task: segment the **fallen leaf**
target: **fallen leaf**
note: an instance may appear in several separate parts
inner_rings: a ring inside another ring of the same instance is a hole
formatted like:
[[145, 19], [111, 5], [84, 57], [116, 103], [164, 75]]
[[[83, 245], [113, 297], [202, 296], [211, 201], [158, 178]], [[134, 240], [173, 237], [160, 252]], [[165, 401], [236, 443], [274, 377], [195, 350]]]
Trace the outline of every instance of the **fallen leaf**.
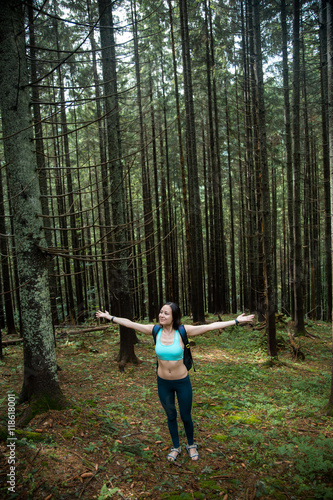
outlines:
[[81, 478], [85, 478], [92, 477], [94, 474], [91, 472], [87, 472], [82, 474], [81, 473]]

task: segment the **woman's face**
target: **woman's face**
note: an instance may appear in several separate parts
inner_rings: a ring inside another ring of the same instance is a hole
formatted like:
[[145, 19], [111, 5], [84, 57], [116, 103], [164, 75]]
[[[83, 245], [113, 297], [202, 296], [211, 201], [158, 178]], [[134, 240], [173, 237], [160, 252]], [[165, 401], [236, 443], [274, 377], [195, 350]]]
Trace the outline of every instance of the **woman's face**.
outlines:
[[159, 321], [161, 325], [165, 325], [168, 326], [173, 324], [173, 319], [172, 310], [170, 306], [168, 305], [164, 305], [161, 309], [159, 315]]

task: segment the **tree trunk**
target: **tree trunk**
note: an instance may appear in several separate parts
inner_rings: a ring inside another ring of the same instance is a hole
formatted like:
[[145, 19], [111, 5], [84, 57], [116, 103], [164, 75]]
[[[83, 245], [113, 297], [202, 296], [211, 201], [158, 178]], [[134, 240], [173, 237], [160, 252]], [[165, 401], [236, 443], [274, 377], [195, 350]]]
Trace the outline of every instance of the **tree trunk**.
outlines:
[[259, 93], [258, 95], [257, 69], [256, 64], [258, 57], [255, 38], [256, 34], [256, 30], [253, 7], [256, 2], [252, 0], [248, 0], [248, 10], [249, 42], [249, 65], [250, 85], [251, 113], [252, 125], [253, 129], [252, 133], [253, 169], [249, 174], [253, 176], [252, 183], [252, 201], [254, 213], [253, 224], [256, 237], [254, 260], [254, 274], [253, 279], [256, 304], [256, 309], [259, 319], [264, 320], [266, 313], [265, 280], [264, 261], [263, 222], [263, 208], [261, 174], [261, 145], [259, 145], [261, 139], [260, 134], [261, 133], [259, 119]]
[[165, 272], [164, 270], [165, 282], [164, 288], [165, 296], [167, 301], [175, 301], [173, 294], [172, 264], [171, 247], [171, 234], [170, 227], [171, 221], [169, 221], [167, 199], [168, 199], [167, 190], [167, 179], [166, 168], [163, 160], [164, 156], [163, 139], [163, 135], [161, 131], [160, 136], [160, 149], [162, 161], [160, 167], [161, 184], [160, 191], [162, 203], [161, 209], [162, 219], [162, 235], [164, 263]]
[[[258, 255], [258, 247], [257, 238], [253, 237], [257, 233], [255, 192], [254, 179], [255, 173], [252, 146], [253, 140], [253, 125], [252, 121], [250, 95], [250, 75], [248, 45], [246, 36], [247, 28], [245, 21], [244, 10], [244, 5], [241, 1], [242, 36], [243, 68], [243, 89], [244, 111], [245, 143], [245, 166], [246, 170], [244, 183], [246, 188], [245, 196], [246, 200], [246, 212], [247, 216], [245, 221], [244, 228], [247, 235], [247, 260], [249, 295], [249, 299], [248, 306], [250, 310], [259, 312], [257, 306], [256, 266]], [[264, 319], [260, 315], [259, 320]]]
[[[179, 148], [179, 158], [182, 186], [185, 223], [186, 245], [186, 249], [187, 265], [190, 261], [190, 246], [189, 219], [188, 196], [188, 188], [186, 180], [185, 163], [184, 157], [183, 138], [180, 105], [180, 99], [178, 81], [177, 63], [175, 46], [172, 9], [171, 0], [168, 0], [169, 13], [171, 42], [172, 48], [173, 70], [173, 74], [175, 90], [177, 121], [178, 140]], [[191, 297], [191, 281], [189, 265], [185, 266], [187, 290], [190, 297]], [[163, 93], [164, 91], [164, 84], [163, 86]]]
[[[14, 319], [14, 312], [13, 307], [10, 277], [10, 271], [8, 245], [6, 234], [9, 234], [6, 229], [4, 205], [3, 186], [3, 174], [0, 170], [0, 232], [2, 236], [0, 238], [1, 264], [2, 275], [4, 295], [4, 302], [6, 317], [5, 323], [8, 334], [17, 334]], [[0, 328], [4, 328], [4, 324], [0, 324]]]
[[[170, 173], [171, 168], [169, 158], [169, 146], [167, 112], [167, 98], [165, 94], [164, 76], [164, 72], [162, 69], [162, 84], [163, 106], [163, 116], [165, 144], [165, 166], [166, 174], [160, 173], [163, 177], [165, 174], [166, 184], [166, 190], [164, 200], [166, 205], [166, 209], [168, 213], [168, 225], [169, 229], [168, 236], [164, 241], [165, 247], [168, 246], [170, 267], [168, 271], [165, 264], [165, 274], [168, 274], [170, 289], [170, 295], [166, 296], [168, 301], [172, 301], [179, 304], [179, 286], [178, 267], [179, 249], [177, 245], [177, 228], [173, 216], [175, 210], [174, 201], [172, 198], [172, 185]], [[184, 205], [185, 206], [187, 202], [186, 197], [186, 188], [184, 194], [184, 187], [183, 185]], [[180, 206], [180, 211], [182, 210], [182, 206]]]
[[[112, 221], [115, 228], [116, 257], [110, 264], [110, 277], [109, 281], [112, 313], [117, 316], [132, 318], [133, 313], [132, 298], [130, 292], [130, 277], [128, 255], [126, 249], [127, 232], [125, 228], [126, 224], [125, 200], [123, 182], [123, 171], [121, 161], [121, 153], [119, 132], [119, 113], [117, 89], [117, 80], [115, 46], [113, 28], [113, 19], [111, 5], [108, 0], [98, 0], [100, 20], [100, 29], [102, 53], [102, 62], [104, 86], [104, 95], [107, 126], [108, 157], [109, 169], [109, 178], [112, 182], [111, 206], [112, 210]], [[123, 371], [125, 364], [128, 362], [139, 363], [134, 351], [134, 346], [137, 340], [134, 330], [120, 327], [120, 350], [118, 355], [119, 369]]]
[[231, 153], [230, 146], [230, 131], [231, 127], [230, 125], [229, 110], [227, 90], [227, 82], [225, 78], [225, 103], [226, 125], [227, 144], [228, 164], [229, 195], [230, 217], [230, 254], [231, 276], [231, 310], [233, 314], [237, 314], [237, 301], [236, 278], [235, 248], [235, 235], [234, 212], [234, 203], [233, 190], [236, 186], [234, 184], [232, 180]]
[[[101, 165], [102, 191], [106, 193], [105, 197], [103, 196], [103, 210], [100, 201], [99, 189], [97, 190], [98, 208], [98, 213], [101, 237], [100, 248], [101, 255], [105, 255], [106, 251], [104, 238], [106, 230], [105, 226], [110, 227], [110, 214], [107, 183], [107, 165], [104, 135], [102, 115], [102, 108], [100, 96], [100, 81], [98, 72], [96, 56], [97, 48], [93, 31], [92, 29], [89, 36], [92, 52], [92, 65], [95, 89], [96, 103], [96, 115], [98, 122], [98, 137], [100, 161]], [[109, 298], [108, 297], [108, 286], [106, 261], [103, 257], [101, 264], [102, 270], [102, 276], [100, 277], [99, 267], [96, 261], [96, 280], [98, 288], [100, 281], [102, 281], [103, 291], [99, 294], [99, 298], [102, 294], [104, 298], [103, 303], [108, 307]], [[93, 23], [91, 12], [91, 0], [87, 0], [88, 13], [89, 23]], [[96, 170], [96, 179], [100, 178]], [[108, 225], [106, 222], [106, 215], [107, 215]]]
[[196, 138], [194, 108], [192, 82], [191, 59], [189, 39], [189, 34], [187, 10], [187, 0], [180, 0], [179, 4], [180, 12], [183, 66], [184, 84], [185, 112], [186, 134], [186, 148], [187, 156], [189, 195], [189, 219], [190, 229], [189, 233], [190, 239], [190, 254], [191, 260], [189, 264], [190, 268], [191, 284], [191, 305], [194, 322], [204, 322], [203, 278], [202, 233], [199, 187], [196, 145]]
[[[284, 116], [285, 124], [286, 163], [287, 183], [287, 206], [288, 228], [288, 234], [287, 234], [290, 257], [287, 261], [289, 265], [283, 279], [287, 277], [293, 277], [294, 261], [293, 226], [293, 187], [292, 164], [292, 147], [291, 126], [289, 90], [288, 48], [288, 41], [287, 18], [285, 0], [281, 0], [281, 16], [282, 38], [283, 75]], [[287, 292], [282, 301], [282, 310], [294, 318], [293, 278], [291, 285], [292, 288], [291, 293], [286, 285]]]
[[215, 132], [214, 107], [213, 77], [214, 63], [213, 46], [212, 48], [213, 39], [210, 35], [210, 30], [207, 0], [204, 1], [205, 16], [206, 61], [207, 89], [208, 129], [209, 156], [211, 165], [212, 179], [212, 183], [213, 209], [211, 218], [212, 226], [210, 233], [210, 253], [207, 257], [212, 264], [211, 281], [208, 285], [212, 292], [212, 312], [216, 313], [221, 312], [228, 313], [230, 308], [227, 298], [229, 295], [228, 287], [229, 288], [225, 274], [224, 230], [221, 185], [222, 185], [220, 164], [218, 160], [219, 156], [219, 146], [216, 141], [217, 136]]
[[39, 216], [42, 213], [38, 180], [36, 176], [36, 158], [31, 134], [30, 101], [25, 53], [23, 12], [16, 0], [4, 0], [0, 12], [0, 66], [7, 69], [1, 72], [0, 81], [0, 95], [6, 165], [10, 195], [12, 199], [14, 234], [16, 241], [16, 248], [22, 312], [24, 359], [24, 378], [20, 401], [30, 401], [29, 419], [35, 414], [51, 408], [64, 408], [65, 399], [58, 382], [50, 297], [48, 285], [48, 273], [47, 258], [38, 247], [45, 246], [45, 236], [41, 227]]
[[[327, 51], [328, 73], [328, 105], [329, 113], [328, 117], [329, 121], [329, 149], [330, 171], [330, 176], [331, 186], [333, 186], [333, 6], [331, 1], [327, 3]], [[332, 365], [332, 369], [331, 390], [329, 400], [327, 407], [327, 413], [331, 416], [333, 416], [333, 362]], [[333, 190], [331, 190], [331, 214], [332, 234], [333, 236]], [[333, 329], [332, 331], [332, 339], [333, 337]], [[332, 248], [333, 246], [333, 239], [332, 241]], [[332, 275], [330, 279], [333, 279]]]
[[132, 14], [134, 52], [137, 87], [137, 100], [139, 117], [140, 137], [141, 166], [142, 178], [142, 191], [144, 218], [145, 240], [147, 271], [148, 293], [148, 315], [151, 322], [157, 318], [159, 309], [156, 276], [156, 267], [154, 235], [154, 228], [151, 191], [150, 185], [148, 165], [146, 161], [144, 134], [144, 128], [141, 95], [141, 87], [140, 66], [137, 28], [136, 9], [136, 2], [134, 1], [134, 6], [131, 6]]
[[[45, 228], [45, 236], [47, 241], [48, 247], [52, 247], [52, 235], [50, 230], [51, 224], [49, 217], [48, 193], [47, 180], [47, 176], [45, 168], [45, 157], [43, 135], [42, 122], [40, 106], [39, 90], [38, 85], [32, 85], [32, 105], [34, 121], [34, 126], [36, 146], [36, 157], [41, 195], [42, 212], [45, 217], [43, 220], [43, 225]], [[28, 8], [29, 22], [30, 62], [31, 79], [34, 83], [38, 79], [37, 68], [37, 61], [33, 7], [32, 3], [28, 3]], [[53, 324], [59, 324], [56, 299], [57, 297], [56, 284], [55, 280], [50, 276], [55, 273], [53, 260], [49, 260], [49, 285], [50, 289]]]
[[330, 322], [332, 318], [332, 280], [329, 278], [332, 276], [331, 231], [330, 200], [331, 196], [330, 175], [329, 143], [328, 116], [328, 86], [327, 81], [328, 77], [327, 68], [327, 9], [327, 0], [321, 0], [320, 5], [320, 25], [319, 34], [320, 38], [321, 70], [322, 123], [322, 154], [324, 183], [325, 215], [325, 273], [324, 271], [325, 280], [324, 285], [327, 307], [324, 312], [324, 318]]
[[239, 279], [239, 306], [240, 310], [244, 310], [245, 307], [248, 307], [249, 296], [248, 289], [248, 274], [247, 270], [246, 243], [246, 237], [245, 222], [246, 218], [245, 213], [244, 179], [244, 163], [242, 157], [241, 134], [240, 114], [241, 104], [238, 95], [238, 76], [236, 76], [236, 104], [237, 141], [238, 163], [239, 187], [240, 204], [239, 215], [240, 220], [238, 233], [239, 245], [238, 257]]
[[[154, 104], [153, 93], [153, 80], [151, 74], [149, 75], [150, 95], [151, 119], [152, 140], [153, 154], [153, 162], [155, 197], [156, 222], [157, 232], [157, 241], [161, 243], [161, 227], [160, 204], [159, 181], [159, 173], [157, 157], [157, 136]], [[158, 307], [163, 303], [163, 284], [162, 261], [162, 246], [163, 245], [159, 244], [156, 252], [157, 262], [157, 270], [156, 275], [158, 278], [157, 295], [157, 299], [156, 299]]]
[[[76, 224], [75, 205], [72, 172], [70, 148], [69, 143], [69, 132], [67, 122], [66, 103], [64, 79], [61, 65], [58, 68], [58, 75], [60, 90], [60, 106], [61, 126], [63, 139], [64, 159], [66, 170], [66, 190], [68, 201], [68, 208], [65, 212], [69, 214], [71, 242], [73, 254], [78, 256], [79, 241], [78, 232], [76, 228]], [[80, 261], [75, 257], [73, 262], [74, 274], [75, 291], [76, 305], [76, 309], [71, 309], [70, 314], [72, 319], [77, 318], [78, 322], [83, 322], [85, 318], [84, 307], [82, 272]], [[59, 60], [61, 59], [60, 52], [60, 43], [58, 29], [58, 22], [56, 18], [53, 20], [55, 29], [57, 47]], [[68, 278], [70, 281], [71, 277]]]
[[269, 173], [267, 155], [266, 124], [266, 118], [263, 75], [261, 41], [260, 23], [259, 0], [254, 0], [253, 6], [254, 30], [254, 41], [256, 58], [255, 65], [258, 109], [257, 118], [258, 128], [260, 169], [261, 175], [262, 224], [263, 226], [263, 249], [264, 265], [266, 313], [267, 319], [268, 351], [269, 356], [277, 357], [276, 332], [276, 327], [275, 316], [276, 308], [274, 298], [275, 289], [273, 259], [272, 218], [270, 196]]
[[301, 335], [305, 334], [304, 314], [304, 299], [303, 295], [304, 291], [304, 284], [302, 254], [301, 211], [301, 163], [300, 140], [300, 37], [299, 33], [300, 17], [300, 9], [299, 0], [294, 0], [293, 3], [293, 109], [292, 113], [293, 123], [293, 195], [294, 202], [293, 211], [293, 226], [294, 266], [294, 290], [295, 312], [295, 335]]

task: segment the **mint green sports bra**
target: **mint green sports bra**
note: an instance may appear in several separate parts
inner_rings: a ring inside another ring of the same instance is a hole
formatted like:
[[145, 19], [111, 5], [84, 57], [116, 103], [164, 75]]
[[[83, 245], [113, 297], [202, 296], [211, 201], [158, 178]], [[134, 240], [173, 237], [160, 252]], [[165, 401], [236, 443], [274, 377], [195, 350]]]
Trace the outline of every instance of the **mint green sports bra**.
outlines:
[[158, 333], [156, 337], [156, 341], [155, 350], [158, 360], [169, 361], [174, 361], [183, 360], [184, 350], [181, 346], [179, 338], [180, 335], [178, 330], [175, 331], [175, 336], [173, 344], [165, 346], [161, 342], [161, 337], [162, 327]]

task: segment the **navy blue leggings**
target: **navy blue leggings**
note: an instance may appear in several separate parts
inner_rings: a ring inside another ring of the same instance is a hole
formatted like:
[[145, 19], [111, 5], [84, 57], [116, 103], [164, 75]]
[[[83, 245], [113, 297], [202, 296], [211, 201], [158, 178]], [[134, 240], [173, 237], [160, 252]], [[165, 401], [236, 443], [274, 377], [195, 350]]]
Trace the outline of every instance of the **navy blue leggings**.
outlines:
[[189, 375], [188, 374], [185, 378], [176, 380], [169, 380], [163, 379], [157, 376], [158, 394], [162, 405], [166, 413], [170, 435], [171, 435], [173, 445], [176, 449], [180, 446], [179, 439], [177, 419], [177, 414], [175, 402], [175, 393], [177, 396], [181, 419], [182, 419], [185, 431], [187, 437], [188, 445], [192, 445], [194, 442], [194, 432], [193, 423], [191, 415], [192, 401], [192, 387]]

